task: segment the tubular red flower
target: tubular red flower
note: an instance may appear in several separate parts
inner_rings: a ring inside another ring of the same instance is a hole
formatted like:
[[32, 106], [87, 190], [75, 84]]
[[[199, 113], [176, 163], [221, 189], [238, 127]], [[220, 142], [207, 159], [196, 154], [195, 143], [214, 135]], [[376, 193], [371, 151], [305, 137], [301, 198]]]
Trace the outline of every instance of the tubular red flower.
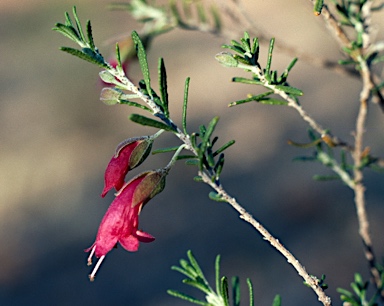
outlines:
[[132, 138], [124, 141], [118, 145], [115, 155], [112, 157], [106, 169], [104, 179], [104, 188], [101, 195], [103, 197], [114, 187], [118, 192], [125, 183], [124, 179], [128, 171], [136, 167], [142, 163], [148, 155], [150, 151], [152, 144], [152, 139], [147, 136], [143, 136], [145, 137]]
[[99, 227], [95, 243], [90, 247], [84, 251], [91, 252], [88, 258], [88, 265], [92, 265], [92, 256], [95, 255], [99, 260], [90, 276], [90, 280], [93, 281], [98, 268], [108, 252], [119, 243], [128, 251], [133, 252], [138, 250], [139, 242], [151, 242], [156, 239], [151, 235], [138, 229], [138, 217], [143, 206], [158, 193], [162, 191], [165, 185], [165, 179], [167, 172], [160, 170], [141, 173], [123, 186], [117, 194], [115, 199], [111, 204], [103, 218]]

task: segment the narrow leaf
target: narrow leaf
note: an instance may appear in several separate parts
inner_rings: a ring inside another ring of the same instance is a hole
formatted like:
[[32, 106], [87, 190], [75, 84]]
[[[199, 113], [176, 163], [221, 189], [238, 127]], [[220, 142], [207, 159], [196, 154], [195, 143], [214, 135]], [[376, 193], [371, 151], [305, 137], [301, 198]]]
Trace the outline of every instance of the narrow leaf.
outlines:
[[51, 29], [60, 33], [73, 41], [77, 43], [80, 41], [80, 38], [77, 32], [72, 26], [64, 25], [60, 23], [57, 23], [53, 29]]
[[240, 306], [240, 288], [239, 277], [235, 276], [237, 277], [232, 277], [232, 286], [233, 304], [235, 306]]
[[177, 146], [173, 147], [165, 148], [153, 150], [152, 152], [153, 156], [155, 154], [163, 153], [172, 152], [176, 151], [179, 147], [180, 146]]
[[216, 180], [218, 180], [220, 176], [223, 169], [224, 163], [224, 154], [222, 153], [219, 157], [219, 158], [215, 166], [214, 165], [214, 169], [216, 176]]
[[193, 297], [180, 292], [175, 290], [167, 290], [167, 292], [168, 294], [173, 296], [187, 301], [196, 304], [206, 306], [211, 306], [210, 304], [204, 301], [198, 300]]
[[274, 298], [272, 306], [281, 306], [281, 297], [280, 295], [276, 295]]
[[163, 129], [167, 131], [174, 131], [172, 128], [167, 125], [163, 123], [147, 117], [137, 114], [131, 114], [129, 117], [130, 120], [137, 123], [145, 126], [149, 126], [160, 129]]
[[95, 50], [96, 47], [95, 46], [92, 33], [92, 29], [90, 20], [88, 20], [86, 25], [87, 31], [88, 42], [91, 48], [91, 49]]
[[[254, 306], [254, 293], [252, 281], [248, 278], [246, 279], [249, 292], [249, 304], [250, 306]], [[279, 305], [272, 305], [275, 306], [281, 306]]]
[[188, 135], [187, 130], [187, 109], [188, 101], [189, 89], [190, 77], [187, 77], [186, 81], [185, 79], [184, 96], [183, 101], [182, 120], [182, 124], [183, 132]]
[[270, 72], [272, 59], [272, 55], [274, 46], [275, 39], [273, 37], [270, 41], [269, 49], [268, 54], [267, 62], [265, 70], [265, 77], [270, 76]]
[[150, 76], [147, 58], [145, 49], [143, 44], [137, 32], [133, 30], [132, 34], [132, 38], [136, 46], [138, 59], [139, 59], [139, 62], [143, 75], [146, 86], [147, 91], [150, 95], [152, 98], [152, 92], [150, 82]]
[[247, 84], [260, 85], [264, 85], [262, 84], [264, 83], [259, 80], [249, 79], [241, 77], [234, 77], [233, 79], [232, 77], [232, 82], [235, 82]]
[[61, 47], [60, 50], [61, 50], [68, 53], [73, 55], [81, 59], [85, 60], [89, 62], [97, 65], [102, 68], [107, 69], [109, 68], [108, 64], [101, 60], [97, 57], [93, 56], [89, 54], [73, 48], [67, 47]]
[[164, 62], [163, 58], [159, 58], [158, 70], [159, 78], [159, 88], [161, 96], [161, 99], [164, 111], [166, 117], [169, 117], [169, 113], [168, 104], [169, 104], [168, 97], [167, 80], [167, 76]]
[[184, 269], [177, 266], [172, 266], [171, 269], [172, 270], [176, 271], [192, 279], [195, 277], [195, 274], [190, 272], [188, 269]]
[[228, 287], [228, 282], [227, 277], [223, 276], [221, 279], [221, 295], [223, 299], [224, 304], [225, 306], [229, 306], [229, 302]]
[[205, 294], [209, 294], [211, 291], [209, 287], [202, 282], [201, 281], [200, 279], [195, 280], [189, 279], [185, 279], [184, 278], [183, 283], [191, 286], [205, 293]]
[[120, 104], [124, 104], [130, 106], [136, 107], [143, 110], [150, 112], [152, 112], [152, 110], [144, 105], [140, 104], [136, 102], [131, 101], [123, 99], [120, 99], [119, 102]]
[[288, 94], [291, 94], [297, 96], [302, 96], [303, 94], [304, 93], [300, 90], [294, 87], [281, 85], [276, 85], [275, 88], [279, 90], [281, 90]]
[[231, 146], [235, 143], [235, 140], [232, 140], [228, 142], [221, 147], [219, 149], [214, 152], [214, 156], [218, 155], [219, 154]]
[[77, 28], [82, 41], [85, 42], [86, 42], [82, 28], [80, 21], [77, 14], [76, 6], [73, 6], [73, 13]]
[[66, 21], [65, 25], [67, 26], [71, 26], [73, 29], [74, 27], [73, 23], [68, 12], [65, 12], [65, 17]]
[[216, 291], [219, 295], [221, 289], [220, 284], [220, 261], [221, 257], [220, 254], [216, 256], [215, 265], [215, 279]]
[[188, 250], [187, 255], [190, 262], [192, 266], [196, 271], [199, 276], [203, 279], [205, 280], [205, 278], [203, 272], [200, 267], [198, 263], [193, 255], [192, 251], [190, 250]]

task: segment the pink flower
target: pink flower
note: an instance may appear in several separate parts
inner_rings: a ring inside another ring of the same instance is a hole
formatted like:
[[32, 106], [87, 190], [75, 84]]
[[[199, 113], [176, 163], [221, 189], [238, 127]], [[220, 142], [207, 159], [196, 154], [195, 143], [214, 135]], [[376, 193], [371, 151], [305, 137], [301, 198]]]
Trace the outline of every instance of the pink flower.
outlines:
[[119, 144], [114, 155], [111, 159], [106, 169], [104, 179], [104, 188], [101, 195], [103, 197], [113, 188], [115, 188], [117, 192], [121, 189], [125, 182], [125, 177], [128, 171], [136, 167], [142, 163], [148, 155], [151, 149], [153, 140], [150, 136], [142, 136], [144, 137], [131, 138], [126, 140]]
[[161, 170], [145, 172], [140, 174], [124, 185], [116, 195], [116, 197], [108, 209], [102, 220], [97, 233], [96, 240], [92, 246], [84, 251], [91, 252], [88, 258], [88, 265], [92, 265], [92, 256], [94, 255], [99, 259], [94, 269], [88, 278], [93, 281], [98, 268], [108, 252], [119, 243], [128, 251], [133, 252], [138, 250], [139, 242], [151, 242], [156, 239], [151, 235], [138, 229], [138, 217], [143, 206], [152, 198], [164, 189], [166, 176], [169, 171], [161, 169]]

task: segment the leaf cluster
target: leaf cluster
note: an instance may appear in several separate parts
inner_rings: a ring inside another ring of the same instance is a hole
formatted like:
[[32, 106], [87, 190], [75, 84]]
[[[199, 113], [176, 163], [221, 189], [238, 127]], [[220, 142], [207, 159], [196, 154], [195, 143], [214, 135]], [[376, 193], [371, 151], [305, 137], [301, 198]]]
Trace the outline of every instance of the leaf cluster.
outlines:
[[235, 51], [235, 55], [227, 52], [222, 52], [216, 55], [216, 59], [222, 64], [228, 67], [236, 67], [244, 69], [245, 71], [252, 72], [252, 78], [234, 77], [231, 81], [240, 83], [264, 86], [268, 91], [258, 95], [250, 95], [245, 99], [233, 102], [228, 106], [232, 106], [253, 101], [263, 103], [261, 104], [282, 105], [288, 105], [286, 101], [272, 97], [272, 95], [282, 91], [294, 99], [304, 93], [302, 91], [289, 85], [287, 80], [290, 72], [297, 61], [297, 58], [293, 59], [284, 71], [279, 75], [277, 70], [271, 70], [272, 59], [275, 39], [271, 39], [265, 68], [262, 68], [259, 62], [259, 42], [257, 38], [251, 39], [248, 33], [246, 31], [240, 41], [232, 40], [230, 45], [226, 44], [221, 47]]
[[[357, 59], [357, 56], [361, 54], [363, 58], [369, 65], [378, 63], [384, 61], [384, 55], [373, 47], [366, 50], [362, 55], [360, 49], [364, 47], [364, 35], [368, 32], [367, 17], [365, 12], [364, 14], [364, 5], [370, 5], [368, 0], [343, 0], [339, 1], [333, 0], [336, 10], [340, 17], [340, 22], [343, 26], [355, 28], [356, 37], [352, 39], [350, 46], [344, 46], [343, 51], [351, 57], [347, 60], [340, 60], [339, 63], [343, 65], [353, 64], [357, 65], [357, 69], [360, 70]], [[384, 8], [384, 4], [382, 3], [377, 6], [371, 8], [371, 11], [378, 11]]]
[[[167, 292], [171, 295], [195, 304], [206, 306], [227, 306], [231, 305], [236, 306], [240, 306], [240, 282], [238, 277], [233, 277], [230, 285], [226, 276], [220, 276], [220, 255], [217, 256], [215, 262], [215, 290], [211, 287], [192, 252], [190, 250], [187, 252], [188, 260], [182, 259], [180, 261], [180, 266], [172, 266], [171, 269], [177, 271], [187, 277], [182, 282], [199, 290], [205, 294], [205, 300], [201, 300], [176, 290], [168, 290]], [[251, 280], [247, 278], [247, 284], [249, 292], [249, 305], [254, 306], [254, 295], [253, 286]], [[281, 299], [278, 294], [274, 299], [272, 306], [281, 306]], [[230, 289], [232, 298], [230, 300]]]
[[65, 24], [57, 23], [53, 29], [53, 30], [58, 32], [62, 34], [70, 39], [80, 46], [82, 49], [80, 50], [68, 47], [61, 47], [61, 50], [82, 59], [95, 64], [102, 68], [109, 68], [110, 66], [105, 62], [103, 57], [95, 46], [92, 34], [92, 29], [90, 20], [87, 21], [86, 26], [86, 36], [84, 33], [79, 19], [77, 13], [75, 5], [73, 8], [73, 14], [75, 21], [75, 25], [72, 21], [67, 11], [65, 14]]
[[[294, 142], [290, 140], [288, 143], [296, 147], [308, 149], [314, 148], [315, 150], [311, 156], [304, 156], [296, 157], [293, 161], [312, 161], [319, 162], [336, 173], [332, 175], [316, 175], [312, 178], [319, 181], [341, 180], [351, 187], [353, 187], [352, 172], [355, 167], [351, 162], [348, 162], [346, 149], [341, 149], [338, 160], [335, 156], [335, 145], [327, 134], [319, 136], [316, 135], [313, 130], [309, 129], [308, 131], [309, 143], [302, 144]], [[367, 168], [377, 171], [381, 171], [383, 170], [379, 163], [379, 159], [372, 156], [371, 155], [368, 147], [363, 153], [360, 168], [360, 169]]]
[[[354, 281], [350, 284], [352, 291], [347, 290], [342, 288], [338, 288], [337, 291], [341, 294], [340, 297], [342, 301], [349, 303], [348, 305], [353, 306], [375, 306], [380, 305], [376, 302], [379, 297], [381, 288], [373, 295], [371, 299], [367, 300], [367, 290], [369, 285], [368, 281], [363, 282], [362, 276], [357, 272], [354, 277]], [[382, 272], [381, 277], [383, 283], [384, 279], [384, 275]]]
[[219, 184], [219, 178], [223, 168], [224, 164], [224, 155], [223, 151], [225, 150], [235, 143], [234, 139], [230, 141], [225, 144], [217, 149], [213, 149], [218, 139], [218, 136], [213, 137], [213, 133], [217, 124], [219, 120], [219, 117], [214, 117], [207, 126], [201, 125], [198, 133], [192, 133], [191, 138], [192, 144], [197, 153], [198, 158], [197, 162], [190, 162], [190, 164], [197, 164], [200, 171], [206, 170], [210, 174], [212, 182]]
[[199, 0], [181, 0], [183, 1], [168, 0], [166, 4], [162, 3], [156, 3], [156, 1], [138, 0], [134, 0], [129, 3], [112, 3], [109, 7], [116, 10], [127, 10], [136, 20], [146, 24], [142, 31], [142, 35], [151, 39], [158, 35], [172, 30], [178, 27], [187, 30], [200, 30], [216, 34], [221, 32], [221, 19], [217, 8], [214, 4], [207, 7]]

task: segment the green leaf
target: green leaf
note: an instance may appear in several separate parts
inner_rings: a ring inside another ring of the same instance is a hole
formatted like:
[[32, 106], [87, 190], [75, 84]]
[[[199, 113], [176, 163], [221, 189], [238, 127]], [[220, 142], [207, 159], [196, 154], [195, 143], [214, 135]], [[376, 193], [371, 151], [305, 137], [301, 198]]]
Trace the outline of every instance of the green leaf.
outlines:
[[145, 49], [143, 44], [137, 32], [133, 30], [132, 34], [132, 38], [136, 46], [137, 50], [137, 54], [142, 73], [143, 73], [144, 81], [145, 82], [147, 91], [150, 95], [152, 98], [152, 92], [150, 82], [150, 76], [147, 58]]
[[198, 275], [204, 279], [204, 276], [203, 271], [202, 271], [191, 250], [188, 250], [187, 255], [190, 262], [192, 266], [196, 271]]
[[183, 104], [182, 117], [182, 125], [183, 131], [185, 134], [189, 134], [187, 132], [187, 109], [188, 101], [189, 89], [190, 77], [187, 77], [185, 81], [184, 92]]
[[222, 196], [217, 193], [212, 191], [212, 192], [209, 193], [209, 198], [214, 201], [221, 202], [226, 202], [226, 200], [222, 198]]
[[64, 25], [58, 22], [52, 30], [56, 31], [67, 37], [73, 41], [77, 43], [79, 42], [81, 38], [79, 36], [76, 30], [72, 26]]
[[[254, 293], [252, 281], [248, 278], [247, 277], [247, 282], [249, 293], [249, 303], [250, 301], [249, 305], [251, 306], [254, 306]], [[279, 305], [272, 305], [275, 306], [281, 306]]]
[[170, 152], [174, 152], [180, 147], [178, 146], [174, 146], [176, 147], [171, 147], [159, 149], [157, 149], [153, 151], [152, 152], [153, 156], [154, 154], [165, 153]]
[[185, 279], [184, 278], [183, 283], [191, 286], [205, 293], [205, 294], [209, 294], [211, 291], [209, 287], [198, 278], [196, 279], [198, 280], [189, 279]]
[[96, 48], [94, 42], [93, 36], [92, 33], [92, 29], [90, 20], [88, 20], [86, 25], [87, 29], [87, 35], [89, 44], [91, 48], [91, 49], [95, 50]]
[[219, 154], [231, 146], [235, 143], [235, 140], [232, 140], [228, 142], [221, 147], [212, 154], [215, 156]]
[[150, 112], [152, 112], [152, 110], [144, 105], [140, 104], [136, 102], [131, 101], [123, 99], [120, 99], [119, 102], [120, 104], [124, 104], [130, 106], [136, 107], [143, 110]]
[[272, 306], [281, 306], [281, 297], [280, 295], [276, 295], [274, 298]]
[[175, 290], [167, 290], [167, 292], [168, 294], [173, 296], [187, 301], [196, 304], [206, 306], [213, 306], [208, 303], [204, 301], [198, 300], [193, 297], [180, 292]]
[[236, 306], [240, 306], [240, 288], [239, 277], [235, 276], [236, 277], [232, 277], [232, 287], [233, 305]]
[[221, 257], [220, 254], [216, 256], [215, 265], [215, 279], [216, 291], [219, 295], [221, 289], [220, 284], [220, 261]]
[[85, 42], [86, 42], [83, 32], [81, 24], [77, 14], [76, 6], [73, 6], [73, 15], [76, 23], [77, 29], [82, 41]]
[[[246, 99], [240, 100], [233, 102], [228, 105], [230, 107], [237, 105], [246, 103], [251, 102], [260, 102], [266, 104], [268, 103], [266, 101], [272, 100], [270, 99], [266, 99], [266, 97], [274, 93], [274, 91], [269, 91], [255, 96], [251, 96]], [[285, 103], [286, 104], [288, 103], [284, 101], [285, 102], [275, 99], [273, 99], [273, 100]], [[273, 102], [271, 102], [267, 104], [273, 104]]]
[[201, 146], [199, 152], [199, 159], [200, 163], [199, 167], [201, 171], [203, 168], [203, 157], [206, 152], [210, 138], [219, 120], [219, 117], [214, 117], [209, 124], [207, 129], [205, 130], [207, 131], [203, 131], [203, 126], [199, 127], [201, 128], [201, 134], [205, 136], [203, 136]]
[[147, 117], [137, 114], [131, 114], [129, 117], [130, 120], [134, 122], [138, 123], [145, 126], [149, 126], [160, 129], [163, 129], [167, 131], [174, 131], [172, 128], [167, 125], [163, 123]]
[[109, 67], [107, 63], [106, 63], [97, 56], [94, 54], [92, 55], [87, 52], [87, 53], [84, 52], [77, 49], [72, 48], [68, 47], [61, 47], [60, 50], [61, 50], [75, 56], [79, 58], [87, 61], [97, 65], [102, 68], [107, 69], [109, 69]]
[[169, 118], [169, 111], [168, 106], [169, 102], [168, 98], [167, 81], [167, 76], [164, 62], [163, 58], [159, 58], [159, 66], [158, 70], [159, 78], [159, 88], [165, 116]]
[[270, 41], [268, 55], [267, 62], [265, 70], [265, 76], [267, 79], [270, 75], [271, 64], [272, 60], [272, 56], [274, 45], [275, 40], [273, 37]]
[[300, 90], [296, 88], [289, 86], [280, 85], [276, 85], [275, 88], [279, 90], [281, 90], [288, 94], [291, 94], [297, 96], [302, 96], [303, 94], [304, 93]]
[[215, 179], [218, 180], [219, 180], [219, 178], [221, 174], [224, 164], [224, 154], [222, 153], [219, 157], [219, 158], [217, 162], [214, 167], [214, 170], [216, 175]]
[[227, 277], [223, 276], [221, 279], [221, 295], [223, 299], [224, 303], [225, 306], [229, 306], [229, 302], [228, 285], [228, 281]]
[[232, 77], [232, 82], [236, 82], [240, 83], [256, 85], [263, 85], [264, 83], [259, 80], [243, 78], [244, 77], [234, 77], [233, 79]]

